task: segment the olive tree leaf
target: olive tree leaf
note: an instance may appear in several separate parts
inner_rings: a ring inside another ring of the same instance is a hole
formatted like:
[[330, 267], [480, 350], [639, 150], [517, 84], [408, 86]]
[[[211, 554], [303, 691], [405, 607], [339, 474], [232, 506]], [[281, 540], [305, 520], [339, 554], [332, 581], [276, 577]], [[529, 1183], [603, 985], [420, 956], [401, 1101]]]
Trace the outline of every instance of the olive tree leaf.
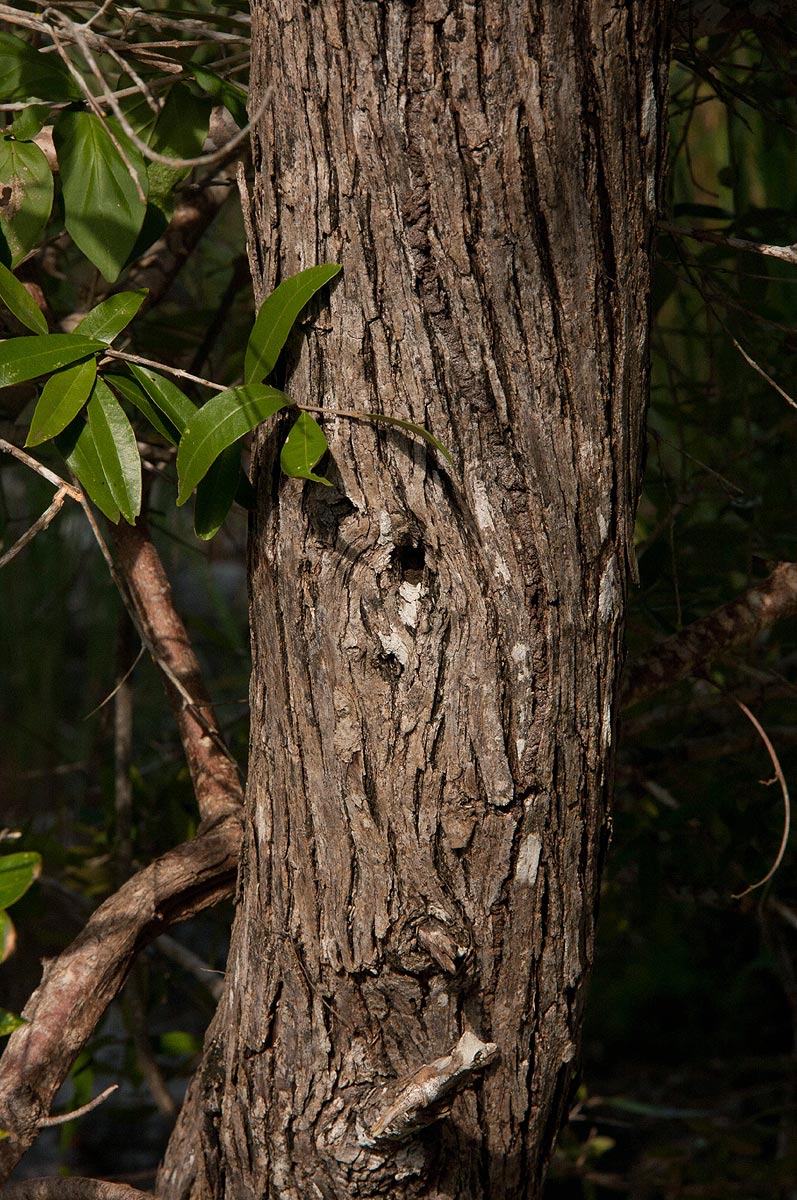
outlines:
[[21, 852], [0, 856], [0, 908], [5, 909], [15, 903], [28, 889], [41, 872], [41, 856], [35, 852]]
[[0, 387], [11, 386], [51, 372], [105, 349], [105, 344], [95, 339], [72, 334], [44, 334], [36, 336], [13, 338], [0, 343]]
[[263, 302], [251, 332], [246, 349], [244, 375], [246, 384], [259, 383], [269, 375], [274, 368], [280, 353], [299, 314], [315, 293], [339, 273], [342, 268], [337, 264], [328, 264], [310, 268], [284, 281]]
[[139, 310], [148, 293], [147, 288], [137, 290], [117, 293], [109, 297], [94, 308], [79, 322], [74, 331], [84, 336], [93, 337], [109, 345], [119, 333], [123, 331]]
[[282, 408], [293, 403], [284, 392], [265, 385], [245, 385], [227, 389], [211, 398], [191, 419], [184, 431], [177, 454], [177, 465], [179, 484], [177, 505], [184, 504], [195, 487], [224, 449]]
[[119, 402], [102, 378], [97, 378], [87, 406], [88, 422], [111, 495], [121, 514], [129, 524], [133, 524], [140, 510], [142, 486], [141, 463], [134, 432], [126, 415]]
[[90, 426], [79, 416], [55, 440], [55, 444], [90, 499], [111, 522], [117, 524], [120, 518], [120, 511], [112, 496]]
[[47, 334], [48, 330], [46, 319], [23, 284], [18, 280], [6, 266], [0, 263], [0, 298], [12, 314], [24, 325], [35, 333], [40, 334]]
[[[92, 113], [65, 110], [56, 119], [53, 132], [62, 183], [66, 228], [78, 247], [110, 283], [116, 280], [136, 241], [144, 219], [146, 205], [130, 172], [128, 164], [133, 168], [145, 197], [147, 188], [147, 178], [143, 159], [120, 128], [109, 118], [106, 123]], [[122, 147], [128, 162], [122, 158], [117, 145]]]
[[53, 199], [53, 176], [45, 155], [35, 143], [3, 137], [0, 141], [0, 230], [6, 242], [11, 266], [16, 266], [39, 241], [49, 218]]
[[197, 536], [206, 541], [213, 538], [225, 519], [236, 497], [242, 472], [240, 450], [237, 444], [232, 444], [221, 452], [197, 486], [194, 515], [194, 529]]
[[283, 473], [292, 477], [302, 478], [328, 486], [332, 486], [329, 480], [313, 473], [313, 469], [327, 450], [327, 440], [319, 424], [309, 413], [302, 411], [289, 432], [281, 450], [280, 463]]
[[25, 445], [30, 448], [57, 436], [69, 425], [89, 398], [96, 378], [96, 359], [93, 357], [55, 373], [47, 380], [35, 408]]

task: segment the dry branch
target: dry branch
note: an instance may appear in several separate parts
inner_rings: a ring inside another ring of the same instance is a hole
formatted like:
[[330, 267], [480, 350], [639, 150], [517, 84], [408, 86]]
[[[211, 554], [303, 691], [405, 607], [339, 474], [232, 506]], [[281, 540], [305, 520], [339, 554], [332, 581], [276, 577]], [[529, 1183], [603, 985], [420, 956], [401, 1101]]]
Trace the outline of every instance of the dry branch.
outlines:
[[42, 981], [22, 1013], [28, 1023], [12, 1033], [0, 1064], [0, 1127], [11, 1135], [0, 1142], [0, 1186], [37, 1136], [38, 1130], [73, 1062], [122, 985], [139, 951], [173, 924], [219, 902], [233, 892], [242, 829], [237, 815], [228, 816], [204, 828], [192, 842], [176, 847], [134, 876], [96, 910], [76, 939], [58, 958], [45, 963]]
[[661, 642], [647, 655], [632, 666], [624, 691], [623, 700], [625, 707], [629, 707], [690, 676], [699, 676], [706, 672], [712, 661], [735, 644], [756, 637], [779, 621], [797, 613], [797, 563], [779, 563], [765, 581], [751, 587], [740, 596]]

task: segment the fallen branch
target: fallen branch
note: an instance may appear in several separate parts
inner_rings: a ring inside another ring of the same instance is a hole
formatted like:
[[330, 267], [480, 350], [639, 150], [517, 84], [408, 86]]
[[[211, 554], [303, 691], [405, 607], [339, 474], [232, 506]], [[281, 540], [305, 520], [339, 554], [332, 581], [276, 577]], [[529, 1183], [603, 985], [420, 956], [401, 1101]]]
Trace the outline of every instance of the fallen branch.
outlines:
[[12, 1033], [0, 1063], [0, 1127], [10, 1135], [0, 1142], [0, 1187], [34, 1139], [74, 1061], [122, 985], [139, 951], [166, 929], [233, 894], [242, 827], [236, 813], [202, 829], [194, 840], [175, 848], [132, 877], [94, 912], [81, 933], [61, 955], [45, 963], [42, 981], [22, 1012], [27, 1023]]
[[622, 697], [624, 706], [629, 707], [688, 677], [704, 674], [714, 659], [737, 643], [756, 637], [779, 621], [797, 614], [797, 563], [780, 563], [764, 581], [753, 586], [740, 596], [658, 644], [650, 653], [631, 666]]

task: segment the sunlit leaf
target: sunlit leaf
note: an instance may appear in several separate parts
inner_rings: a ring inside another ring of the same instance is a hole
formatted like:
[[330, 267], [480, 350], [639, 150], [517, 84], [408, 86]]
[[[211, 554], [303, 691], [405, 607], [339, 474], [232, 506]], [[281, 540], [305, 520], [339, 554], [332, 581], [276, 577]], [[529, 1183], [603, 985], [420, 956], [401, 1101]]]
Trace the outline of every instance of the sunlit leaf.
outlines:
[[0, 855], [0, 909], [5, 909], [21, 898], [41, 872], [41, 857], [38, 853], [30, 851], [4, 855]]
[[34, 446], [53, 438], [64, 430], [75, 417], [89, 398], [96, 376], [96, 358], [91, 358], [55, 373], [46, 382], [34, 411], [25, 445]]
[[0, 387], [11, 386], [37, 377], [71, 364], [106, 348], [103, 342], [73, 334], [44, 334], [39, 336], [13, 338], [0, 343]]
[[212, 398], [199, 410], [186, 427], [178, 449], [177, 464], [179, 482], [178, 505], [185, 503], [198, 483], [207, 473], [211, 465], [224, 449], [282, 408], [293, 403], [285, 393], [263, 384], [230, 388]]
[[[113, 120], [104, 121], [92, 113], [65, 110], [56, 120], [53, 135], [58, 157], [63, 192], [66, 228], [78, 247], [111, 283], [117, 278], [135, 243], [145, 215], [147, 182], [145, 166], [139, 153]], [[131, 172], [132, 167], [144, 196], [143, 201]], [[125, 162], [118, 146], [124, 151]]]
[[7, 33], [0, 33], [0, 94], [5, 102], [17, 102], [35, 99], [55, 101], [67, 101], [81, 98], [80, 89], [57, 55], [44, 55], [17, 37]]
[[247, 384], [259, 383], [269, 375], [274, 368], [280, 353], [297, 318], [312, 296], [340, 272], [341, 267], [335, 263], [310, 268], [284, 281], [263, 302], [249, 338], [246, 351], [244, 376]]
[[96, 338], [109, 345], [119, 333], [123, 331], [139, 310], [148, 293], [148, 289], [133, 291], [116, 293], [103, 301], [93, 309], [79, 322], [74, 331], [82, 335]]
[[79, 416], [55, 440], [55, 444], [91, 500], [110, 521], [117, 523], [120, 517], [120, 511], [113, 498], [99, 457], [90, 426]]
[[238, 444], [232, 444], [222, 451], [210, 467], [207, 473], [198, 484], [195, 502], [194, 529], [197, 536], [206, 541], [213, 538], [225, 519], [235, 499], [241, 475], [240, 450]]
[[87, 406], [88, 421], [111, 494], [122, 515], [132, 525], [140, 511], [142, 484], [140, 458], [133, 429], [121, 405], [102, 378], [98, 378]]
[[38, 334], [46, 334], [48, 330], [46, 319], [23, 284], [4, 265], [0, 264], [0, 298], [6, 306], [21, 323]]
[[332, 487], [330, 481], [313, 473], [313, 469], [327, 450], [327, 441], [323, 431], [317, 421], [308, 413], [303, 411], [299, 415], [288, 435], [281, 451], [280, 463], [282, 471], [288, 476], [302, 478]]
[[34, 143], [3, 137], [0, 141], [0, 229], [8, 248], [11, 266], [16, 266], [38, 242], [49, 218], [53, 199], [53, 182], [52, 171], [42, 150]]

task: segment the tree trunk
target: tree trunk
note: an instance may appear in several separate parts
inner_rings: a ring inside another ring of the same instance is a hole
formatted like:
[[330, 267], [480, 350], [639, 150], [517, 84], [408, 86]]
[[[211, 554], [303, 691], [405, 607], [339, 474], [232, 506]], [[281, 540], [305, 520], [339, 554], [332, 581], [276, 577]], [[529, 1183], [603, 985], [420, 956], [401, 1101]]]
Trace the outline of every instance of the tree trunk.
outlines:
[[571, 1096], [608, 818], [614, 720], [647, 394], [650, 262], [663, 140], [666, 52], [662, 7], [653, 1], [561, 0], [339, 4], [257, 0], [253, 7], [253, 107], [271, 86], [275, 97], [255, 140], [254, 226], [264, 286], [317, 262], [341, 261], [344, 276], [294, 352], [288, 390], [300, 404], [372, 411], [424, 424], [450, 448], [454, 467], [423, 442], [389, 427], [327, 417], [334, 489], [280, 478], [273, 434], [258, 438], [255, 459], [259, 504], [251, 536], [252, 728], [245, 850], [226, 990], [159, 1181], [161, 1197], [516, 1200], [539, 1196], [544, 1168]]

